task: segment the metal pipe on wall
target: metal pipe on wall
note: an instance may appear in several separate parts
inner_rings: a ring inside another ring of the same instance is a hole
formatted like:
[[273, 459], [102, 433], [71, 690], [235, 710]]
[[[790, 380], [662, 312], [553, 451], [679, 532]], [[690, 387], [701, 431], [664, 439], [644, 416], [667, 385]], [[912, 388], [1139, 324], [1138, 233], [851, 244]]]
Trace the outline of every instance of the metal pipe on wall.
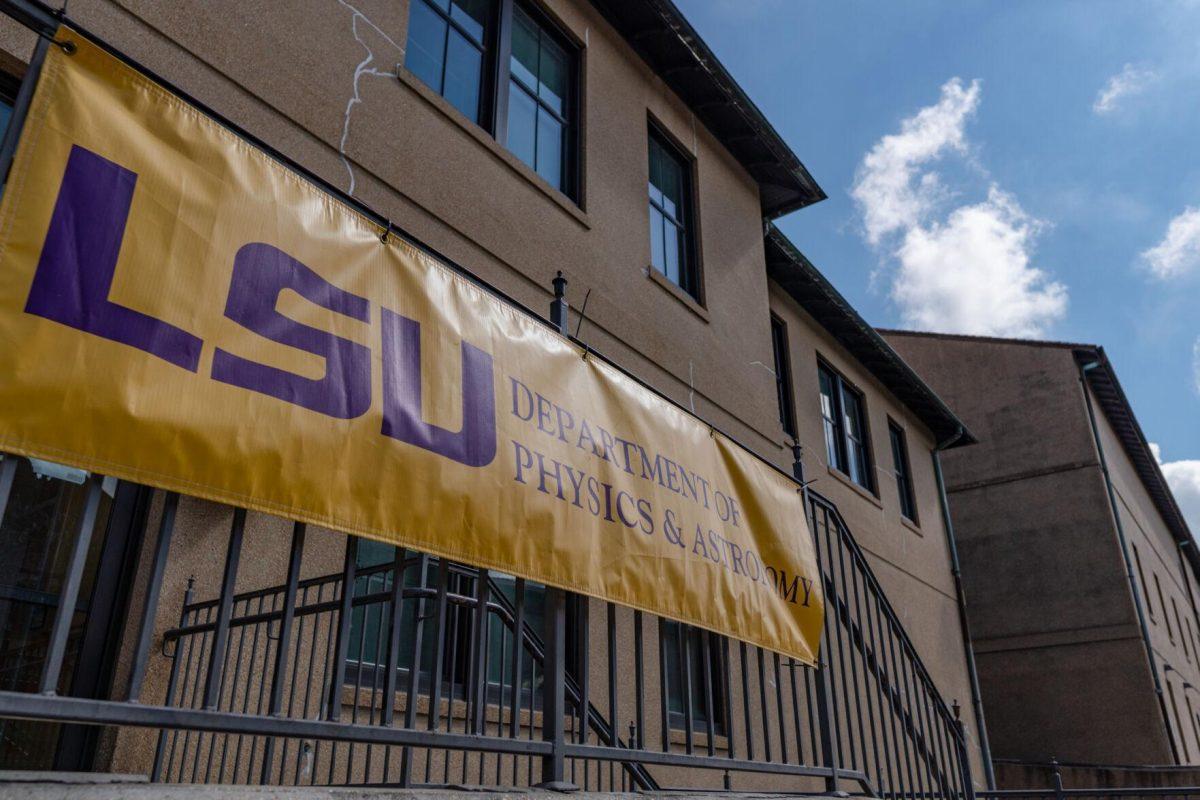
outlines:
[[1079, 367], [1079, 379], [1105, 485], [1121, 551], [1151, 674], [1173, 760], [1176, 764], [1180, 763], [1178, 746], [1172, 729], [1148, 627], [1134, 570], [1116, 496], [1099, 431], [1086, 373], [1101, 366], [1101, 362], [1094, 361]]
[[935, 478], [938, 490], [940, 507], [949, 550], [961, 631], [970, 686], [972, 704], [983, 763], [986, 789], [992, 790], [996, 788], [994, 771], [973, 646], [968, 617], [959, 557], [940, 460], [940, 452], [956, 442], [963, 434], [961, 427], [958, 432], [949, 439], [936, 445], [932, 453]]

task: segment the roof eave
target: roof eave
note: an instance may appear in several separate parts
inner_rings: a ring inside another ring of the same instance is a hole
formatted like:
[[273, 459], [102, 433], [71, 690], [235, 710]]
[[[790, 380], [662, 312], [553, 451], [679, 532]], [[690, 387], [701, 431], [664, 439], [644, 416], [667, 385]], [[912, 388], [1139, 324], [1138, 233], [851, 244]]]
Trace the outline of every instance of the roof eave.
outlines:
[[940, 449], [950, 449], [978, 442], [966, 426], [872, 326], [868, 324], [813, 264], [772, 224], [768, 224], [765, 236], [768, 275], [843, 346], [899, 400], [912, 411], [933, 434]]
[[1194, 570], [1200, 576], [1200, 558], [1187, 522], [1153, 453], [1103, 347], [1094, 345], [1078, 345], [1073, 348], [1074, 357], [1081, 370], [1090, 364], [1096, 364], [1095, 368], [1084, 370], [1083, 374], [1103, 413], [1116, 434], [1148, 494], [1179, 544], [1184, 546]]
[[759, 186], [763, 218], [773, 219], [825, 199], [826, 195], [801, 161], [719, 60], [671, 0], [590, 0], [593, 4], [638, 54], [673, 91], [683, 99], [706, 127], [743, 166]]

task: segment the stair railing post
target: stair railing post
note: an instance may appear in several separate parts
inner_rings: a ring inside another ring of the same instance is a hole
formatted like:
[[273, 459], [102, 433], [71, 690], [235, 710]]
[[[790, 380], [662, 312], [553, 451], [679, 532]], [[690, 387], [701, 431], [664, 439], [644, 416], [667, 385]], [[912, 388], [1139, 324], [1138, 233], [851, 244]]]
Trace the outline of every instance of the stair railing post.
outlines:
[[[819, 657], [815, 674], [818, 735], [820, 739], [823, 765], [831, 771], [825, 780], [827, 794], [838, 791], [838, 753], [834, 739], [834, 718], [831, 712], [831, 698], [829, 682], [828, 662]], [[800, 485], [799, 491], [802, 498], [804, 519], [810, 519], [810, 503], [803, 461], [803, 449], [797, 440], [792, 444], [793, 460], [793, 475]], [[817, 580], [824, 589], [824, 580], [819, 538], [817, 534], [815, 517], [812, 517], [812, 533], [818, 571]]]
[[961, 719], [956, 717], [954, 721], [957, 733], [957, 745], [959, 752], [958, 762], [961, 773], [960, 779], [962, 784], [965, 800], [975, 800], [975, 793], [970, 764], [965, 727]]
[[[565, 716], [566, 626], [566, 592], [559, 588], [547, 587], [545, 597], [546, 633], [542, 695], [542, 726], [543, 740], [551, 744], [552, 752], [542, 757], [540, 787], [563, 791], [578, 788], [565, 780], [565, 753], [566, 739]], [[554, 296], [550, 311], [551, 322], [562, 335], [568, 336], [568, 304], [565, 298], [567, 281], [559, 270], [553, 280]]]
[[548, 587], [545, 596], [547, 623], [542, 694], [542, 726], [543, 740], [551, 744], [552, 752], [542, 757], [540, 788], [556, 790], [568, 790], [577, 788], [565, 780], [565, 762], [566, 730], [565, 726], [566, 614], [566, 595], [562, 589]]

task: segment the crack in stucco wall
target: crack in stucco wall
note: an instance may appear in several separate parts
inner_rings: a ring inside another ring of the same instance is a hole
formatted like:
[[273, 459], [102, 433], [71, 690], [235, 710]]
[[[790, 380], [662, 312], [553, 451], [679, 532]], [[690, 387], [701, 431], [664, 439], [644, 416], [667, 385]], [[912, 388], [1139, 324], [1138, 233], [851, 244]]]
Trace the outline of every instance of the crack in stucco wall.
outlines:
[[344, 113], [342, 130], [338, 148], [339, 157], [346, 169], [349, 181], [346, 193], [353, 196], [356, 188], [356, 178], [346, 150], [350, 133], [351, 120], [354, 108], [363, 101], [360, 91], [360, 80], [365, 76], [396, 78], [394, 72], [377, 69], [372, 65], [375, 61], [375, 53], [370, 43], [365, 40], [359, 28], [360, 20], [372, 29], [400, 54], [402, 61], [404, 49], [382, 29], [357, 8], [344, 0], [337, 0], [340, 5], [351, 12], [351, 31], [355, 39], [362, 47], [367, 55], [357, 64], [353, 74], [352, 93], [347, 102]]

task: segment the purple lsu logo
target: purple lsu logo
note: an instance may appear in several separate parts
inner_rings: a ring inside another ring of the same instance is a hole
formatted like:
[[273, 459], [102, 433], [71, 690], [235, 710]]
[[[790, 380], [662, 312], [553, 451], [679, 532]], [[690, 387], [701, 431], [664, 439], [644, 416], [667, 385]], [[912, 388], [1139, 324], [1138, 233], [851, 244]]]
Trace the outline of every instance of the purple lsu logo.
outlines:
[[[191, 372], [198, 372], [203, 341], [186, 330], [108, 300], [137, 178], [135, 173], [84, 148], [73, 145], [25, 309], [28, 313], [141, 350]], [[218, 348], [213, 353], [211, 379], [270, 396], [341, 420], [364, 415], [371, 405], [371, 355], [368, 347], [287, 318], [276, 310], [277, 297], [288, 288], [317, 306], [361, 322], [370, 323], [370, 303], [364, 298], [342, 290], [284, 252], [265, 243], [249, 243], [236, 252], [224, 316], [263, 338], [322, 357], [327, 373], [317, 380], [255, 362]], [[465, 341], [461, 342], [463, 427], [457, 432], [424, 422], [422, 410], [421, 335], [419, 323], [380, 306], [383, 394], [384, 398], [382, 434], [431, 451], [468, 466], [482, 467], [494, 460], [497, 445], [493, 364], [491, 355]]]

